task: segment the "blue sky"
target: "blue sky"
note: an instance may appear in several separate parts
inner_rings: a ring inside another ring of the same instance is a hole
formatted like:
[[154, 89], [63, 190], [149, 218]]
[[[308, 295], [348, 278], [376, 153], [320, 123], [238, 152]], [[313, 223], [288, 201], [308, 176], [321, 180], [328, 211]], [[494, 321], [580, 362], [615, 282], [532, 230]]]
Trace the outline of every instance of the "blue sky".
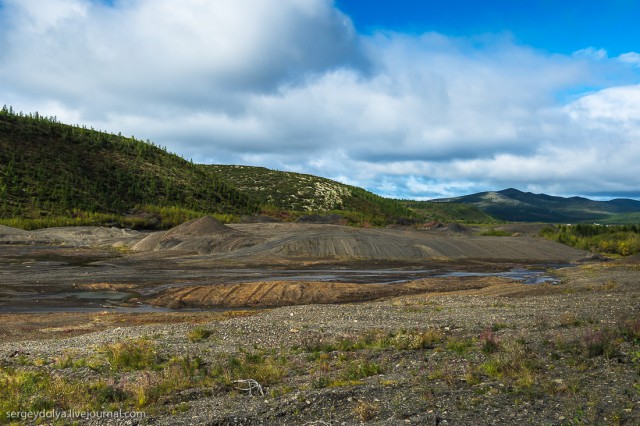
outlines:
[[111, 0], [0, 0], [0, 102], [19, 110], [57, 116], [60, 120], [152, 140], [187, 158], [204, 163], [247, 164], [320, 175], [367, 188], [382, 195], [422, 200], [511, 187], [557, 195], [608, 198], [623, 196], [640, 198], [640, 32], [636, 28], [640, 2], [624, 0], [594, 1], [463, 1], [243, 0]]
[[640, 33], [636, 30], [640, 16], [640, 2], [635, 0], [481, 0], [397, 1], [387, 0], [368, 1], [363, 0], [336, 0], [336, 6], [350, 16], [359, 32], [393, 31], [417, 34], [430, 31], [461, 37], [486, 33], [510, 33], [518, 43], [556, 53], [569, 54], [589, 46], [606, 49], [611, 55], [617, 55], [637, 49], [640, 42]]

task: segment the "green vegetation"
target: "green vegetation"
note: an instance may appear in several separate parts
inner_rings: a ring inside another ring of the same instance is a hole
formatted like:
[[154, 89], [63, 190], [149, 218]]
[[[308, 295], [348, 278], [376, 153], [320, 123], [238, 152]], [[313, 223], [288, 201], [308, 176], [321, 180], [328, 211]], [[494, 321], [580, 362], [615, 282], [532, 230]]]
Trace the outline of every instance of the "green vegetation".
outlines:
[[628, 199], [618, 199], [607, 201], [595, 201], [580, 197], [572, 197], [568, 198], [524, 192], [511, 188], [495, 192], [483, 192], [450, 199], [442, 200], [474, 206], [493, 217], [503, 221], [520, 222], [573, 223], [593, 222], [618, 224], [637, 223], [640, 212], [640, 201]]
[[402, 204], [427, 220], [435, 221], [445, 223], [455, 222], [468, 223], [482, 223], [487, 224], [496, 223], [496, 219], [475, 206], [465, 204], [449, 202], [416, 201], [410, 200], [401, 200]]
[[[507, 333], [498, 336], [494, 331], [505, 327], [488, 326], [479, 334], [462, 334], [438, 328], [403, 330], [372, 330], [361, 335], [342, 336], [323, 342], [323, 333], [307, 335], [299, 346], [267, 349], [254, 345], [251, 349], [211, 354], [204, 359], [197, 356], [172, 354], [158, 341], [142, 338], [101, 345], [93, 354], [82, 357], [73, 350], [53, 359], [31, 358], [28, 354], [10, 366], [0, 366], [0, 412], [56, 410], [118, 410], [144, 409], [147, 413], [188, 409], [190, 389], [207, 395], [248, 392], [238, 382], [253, 379], [273, 398], [292, 392], [314, 389], [370, 385], [395, 386], [399, 383], [384, 377], [395, 369], [416, 367], [403, 373], [404, 386], [448, 392], [465, 387], [476, 395], [499, 394], [524, 402], [562, 394], [574, 395], [577, 391], [568, 380], [559, 380], [549, 373], [554, 368], [560, 369], [559, 360], [564, 360], [563, 368], [580, 373], [610, 358], [635, 365], [640, 363], [640, 320], [626, 320], [617, 325], [581, 327], [571, 318], [572, 333], [550, 331], [548, 339], [537, 344]], [[359, 401], [352, 410], [361, 419], [374, 419], [381, 405]], [[208, 330], [196, 326], [187, 337], [205, 338]], [[559, 323], [558, 330], [568, 331], [565, 325]], [[0, 417], [0, 423], [8, 423], [8, 418]]]
[[189, 332], [188, 332], [187, 336], [191, 342], [197, 342], [208, 339], [211, 335], [212, 331], [201, 326], [197, 326]]
[[240, 215], [265, 214], [284, 220], [293, 220], [309, 212], [339, 216], [344, 224], [381, 226], [386, 224], [416, 220], [417, 215], [396, 200], [383, 198], [362, 189], [315, 176], [275, 171], [257, 167], [196, 165], [150, 142], [61, 123], [54, 117], [43, 117], [37, 113], [25, 115], [5, 106], [0, 111], [0, 224], [27, 229], [55, 226], [84, 225], [102, 225], [139, 228], [164, 229], [203, 215], [213, 215], [225, 222], [238, 220]]
[[599, 253], [624, 256], [640, 254], [640, 226], [636, 225], [593, 225], [579, 224], [577, 225], [560, 225], [556, 229], [546, 228], [540, 233], [546, 238], [581, 249]]
[[144, 229], [167, 229], [178, 225], [187, 221], [209, 215], [224, 223], [231, 223], [237, 221], [237, 215], [201, 212], [175, 207], [161, 207], [148, 205], [136, 208], [136, 215], [122, 215], [74, 210], [70, 216], [47, 216], [39, 218], [30, 218], [16, 217], [8, 219], [0, 219], [0, 225], [8, 226], [28, 230], [33, 230], [43, 228], [73, 226], [112, 226], [121, 228]]
[[483, 236], [512, 236], [512, 233], [502, 230], [496, 230], [495, 228], [491, 228], [489, 229], [481, 232], [480, 235]]
[[229, 214], [250, 214], [259, 211], [260, 205], [212, 172], [199, 167], [151, 143], [76, 126], [59, 123], [56, 119], [33, 115], [14, 114], [10, 108], [4, 107], [0, 112], [0, 219], [33, 219], [33, 227], [53, 224], [86, 223], [111, 223], [138, 226], [162, 227], [173, 220], [168, 218], [189, 216], [189, 212]]
[[305, 211], [340, 216], [346, 223], [360, 226], [367, 225], [382, 226], [390, 223], [415, 221], [419, 216], [396, 200], [384, 198], [358, 187], [347, 185], [328, 179], [306, 174], [278, 171], [259, 167], [232, 165], [209, 165], [200, 167], [206, 170], [211, 170], [229, 180], [239, 189], [264, 205], [263, 213], [289, 220], [297, 218]]
[[161, 361], [161, 357], [159, 356], [155, 342], [147, 339], [138, 339], [136, 340], [124, 341], [104, 346], [97, 351], [103, 353], [111, 371], [125, 371], [151, 369], [155, 369]]
[[212, 215], [224, 222], [238, 221], [241, 216], [261, 214], [281, 220], [316, 220], [360, 226], [409, 225], [427, 221], [495, 224], [499, 220], [574, 222], [598, 220], [604, 223], [635, 223], [640, 216], [640, 203], [632, 200], [593, 201], [578, 197], [566, 198], [526, 193], [511, 189], [493, 193], [480, 193], [441, 202], [398, 200], [381, 197], [363, 189], [312, 175], [271, 170], [262, 167], [194, 164], [150, 142], [61, 123], [54, 117], [17, 113], [5, 106], [0, 111], [0, 224], [25, 229], [77, 225], [100, 225], [152, 229], [165, 229], [204, 215]]

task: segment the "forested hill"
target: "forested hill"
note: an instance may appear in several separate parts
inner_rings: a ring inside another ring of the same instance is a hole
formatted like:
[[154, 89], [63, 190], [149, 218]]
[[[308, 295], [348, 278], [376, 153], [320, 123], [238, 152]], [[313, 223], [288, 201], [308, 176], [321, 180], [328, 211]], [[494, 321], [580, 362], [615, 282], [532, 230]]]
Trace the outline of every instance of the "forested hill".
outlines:
[[[350, 223], [382, 225], [417, 216], [398, 201], [381, 197], [364, 190], [319, 177], [246, 166], [216, 166], [196, 165], [149, 142], [60, 123], [54, 118], [15, 113], [5, 106], [0, 112], [0, 219], [12, 226], [41, 226], [113, 223], [117, 225], [145, 227], [165, 227], [204, 214], [245, 215], [266, 214], [290, 220], [309, 212], [333, 212]], [[168, 221], [166, 215], [174, 216]]]
[[173, 207], [211, 213], [251, 214], [260, 210], [259, 204], [216, 175], [154, 145], [131, 138], [60, 123], [55, 119], [33, 115], [15, 114], [5, 106], [0, 112], [0, 218], [41, 218], [51, 216], [85, 215], [92, 213], [123, 215], [147, 207]]

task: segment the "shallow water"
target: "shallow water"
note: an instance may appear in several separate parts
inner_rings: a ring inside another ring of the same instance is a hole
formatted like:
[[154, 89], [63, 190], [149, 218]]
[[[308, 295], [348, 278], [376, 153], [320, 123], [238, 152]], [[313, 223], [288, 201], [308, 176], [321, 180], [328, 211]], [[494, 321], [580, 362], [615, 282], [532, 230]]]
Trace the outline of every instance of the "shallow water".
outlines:
[[[365, 284], [385, 284], [400, 283], [430, 277], [444, 278], [449, 277], [503, 277], [527, 284], [558, 283], [558, 279], [553, 277], [548, 270], [517, 268], [499, 272], [472, 272], [446, 271], [431, 269], [389, 269], [369, 270], [336, 268], [338, 269], [293, 269], [289, 270], [243, 269], [218, 270], [217, 275], [225, 277], [225, 282], [274, 281], [301, 281], [346, 282]], [[173, 310], [168, 308], [161, 308], [139, 303], [130, 307], [122, 304], [139, 295], [148, 295], [169, 288], [195, 284], [202, 285], [202, 282], [187, 282], [173, 283], [142, 289], [138, 293], [130, 291], [70, 289], [63, 291], [22, 291], [8, 290], [0, 292], [0, 313], [59, 312], [96, 312], [108, 310], [114, 312], [168, 312]], [[237, 277], [236, 281], [228, 278]], [[209, 282], [211, 286], [217, 282]], [[212, 310], [227, 310], [225, 309], [208, 309]], [[567, 265], [554, 265], [558, 267]]]

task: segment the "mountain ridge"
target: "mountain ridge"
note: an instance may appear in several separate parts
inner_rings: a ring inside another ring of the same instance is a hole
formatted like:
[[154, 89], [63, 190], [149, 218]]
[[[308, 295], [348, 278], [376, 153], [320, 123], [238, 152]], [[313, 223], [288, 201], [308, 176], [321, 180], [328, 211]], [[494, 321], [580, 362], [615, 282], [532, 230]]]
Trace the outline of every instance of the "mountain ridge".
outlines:
[[606, 201], [597, 201], [578, 196], [570, 197], [565, 197], [521, 191], [513, 187], [498, 191], [487, 191], [462, 196], [430, 200], [437, 203], [451, 202], [472, 205], [486, 213], [501, 220], [516, 222], [544, 222], [565, 223], [599, 221], [606, 223], [626, 223], [628, 215], [640, 213], [640, 201], [626, 198], [618, 198]]

